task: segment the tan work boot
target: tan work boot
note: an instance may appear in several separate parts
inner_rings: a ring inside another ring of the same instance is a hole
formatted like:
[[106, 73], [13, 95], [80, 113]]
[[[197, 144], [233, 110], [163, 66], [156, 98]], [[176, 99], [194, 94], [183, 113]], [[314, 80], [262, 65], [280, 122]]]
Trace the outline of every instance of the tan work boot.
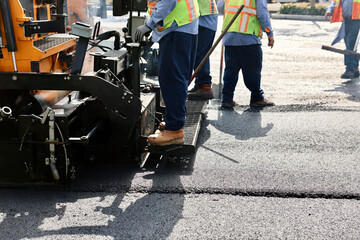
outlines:
[[263, 100], [258, 102], [252, 103], [250, 103], [250, 107], [259, 107], [259, 108], [272, 106], [276, 105], [274, 103], [267, 100], [268, 99], [263, 99]]
[[222, 108], [227, 109], [233, 109], [234, 107], [240, 105], [234, 101], [232, 102], [226, 103], [222, 103], [221, 106]]
[[159, 127], [160, 131], [164, 131], [165, 129], [165, 124], [167, 123], [163, 122], [160, 122]]
[[161, 134], [159, 133], [165, 130], [165, 122], [160, 122], [158, 128], [158, 130], [157, 128], [154, 134]]
[[213, 91], [211, 87], [211, 84], [202, 84], [198, 86], [196, 91], [189, 91], [188, 95], [188, 99], [191, 100], [206, 100], [213, 99], [214, 97]]
[[171, 145], [176, 144], [183, 144], [184, 142], [184, 133], [183, 129], [179, 129], [181, 130], [173, 131], [165, 130], [157, 134], [153, 134], [148, 137], [148, 142], [150, 145], [163, 146]]

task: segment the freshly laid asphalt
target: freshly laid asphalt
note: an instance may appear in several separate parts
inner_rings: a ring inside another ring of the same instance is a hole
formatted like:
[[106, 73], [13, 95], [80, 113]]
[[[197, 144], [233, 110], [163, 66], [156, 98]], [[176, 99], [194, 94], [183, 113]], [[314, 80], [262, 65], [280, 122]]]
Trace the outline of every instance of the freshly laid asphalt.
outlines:
[[[266, 97], [277, 105], [263, 110], [248, 108], [249, 93], [242, 82], [241, 73], [234, 100], [241, 104], [232, 111], [220, 109], [218, 100], [209, 103], [198, 141], [198, 148], [195, 156], [186, 158], [164, 159], [161, 168], [106, 167], [89, 169], [68, 189], [0, 189], [0, 239], [357, 239], [360, 234], [360, 163], [359, 159], [360, 111], [359, 79], [343, 80], [338, 77], [344, 71], [342, 55], [321, 50], [321, 45], [330, 45], [340, 25], [313, 21], [276, 20], [272, 19], [275, 36], [275, 45], [273, 50], [266, 46], [266, 36], [263, 40], [264, 61], [262, 83]], [[220, 46], [210, 58], [215, 92], [219, 79]], [[335, 46], [344, 49], [344, 43]]]

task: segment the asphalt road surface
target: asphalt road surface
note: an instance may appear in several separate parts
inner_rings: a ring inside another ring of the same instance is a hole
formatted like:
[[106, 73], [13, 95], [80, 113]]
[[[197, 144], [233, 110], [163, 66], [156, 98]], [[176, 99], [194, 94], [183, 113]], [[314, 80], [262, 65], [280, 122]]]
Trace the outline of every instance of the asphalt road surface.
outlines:
[[[118, 167], [104, 167], [87, 170], [70, 189], [0, 189], [0, 239], [358, 239], [360, 235], [360, 181], [359, 138], [360, 130], [359, 79], [344, 81], [338, 77], [344, 72], [343, 55], [322, 50], [320, 45], [330, 45], [340, 25], [324, 22], [272, 20], [275, 33], [275, 45], [272, 50], [266, 46], [266, 36], [263, 40], [264, 56], [262, 86], [268, 99], [275, 102], [277, 106], [261, 110], [255, 110], [248, 107], [250, 95], [240, 79], [235, 94], [235, 99], [240, 105], [233, 111], [221, 110], [216, 100], [209, 103], [198, 141], [198, 148], [195, 156], [187, 158], [164, 159], [162, 167], [145, 169]], [[219, 79], [220, 46], [210, 58], [215, 89]], [[340, 43], [337, 47], [344, 50], [344, 44]], [[113, 24], [105, 21], [104, 26]]]

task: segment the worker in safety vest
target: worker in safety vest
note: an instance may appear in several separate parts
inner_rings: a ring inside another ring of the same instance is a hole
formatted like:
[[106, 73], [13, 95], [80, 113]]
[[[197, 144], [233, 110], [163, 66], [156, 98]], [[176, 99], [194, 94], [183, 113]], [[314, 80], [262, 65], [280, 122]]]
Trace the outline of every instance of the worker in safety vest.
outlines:
[[[199, 23], [198, 44], [195, 62], [194, 70], [197, 68], [212, 46], [217, 28], [218, 11], [217, 9], [215, 0], [198, 0], [199, 4], [200, 12]], [[195, 81], [195, 86], [190, 90], [188, 95], [188, 99], [193, 100], [205, 100], [212, 99], [214, 96], [213, 91], [211, 87], [212, 82], [212, 78], [210, 75], [210, 63], [209, 58], [196, 76]]]
[[220, 12], [225, 14], [224, 19], [223, 29], [226, 27], [241, 5], [244, 4], [244, 8], [224, 36], [223, 41], [225, 48], [225, 68], [223, 81], [224, 83], [222, 91], [222, 107], [232, 109], [236, 104], [233, 100], [234, 92], [238, 79], [238, 75], [241, 68], [245, 85], [251, 92], [250, 107], [261, 107], [272, 106], [275, 104], [263, 98], [263, 91], [260, 87], [261, 79], [262, 60], [261, 37], [264, 30], [268, 37], [268, 46], [273, 47], [274, 43], [274, 39], [266, 0], [220, 0], [217, 5]]
[[[325, 16], [326, 21], [332, 14], [331, 22], [343, 22], [339, 32], [338, 37], [337, 36], [339, 42], [343, 38], [344, 38], [346, 49], [352, 51], [357, 50], [354, 47], [356, 43], [357, 38], [360, 26], [360, 0], [333, 0], [331, 4], [327, 9]], [[359, 63], [359, 59], [355, 57], [344, 55], [344, 63], [346, 67], [346, 71], [340, 77], [344, 79], [349, 79], [359, 77], [359, 71], [358, 67]]]
[[148, 4], [150, 16], [145, 25], [139, 26], [135, 34], [135, 39], [138, 43], [143, 36], [153, 31], [152, 40], [159, 43], [158, 75], [162, 96], [166, 107], [164, 116], [165, 124], [164, 131], [158, 134], [153, 134], [148, 137], [148, 143], [152, 145], [159, 145], [164, 146], [174, 144], [180, 144], [184, 143], [184, 133], [183, 128], [185, 124], [186, 110], [186, 101], [188, 92], [187, 88], [189, 83], [194, 65], [197, 42], [199, 9], [197, 0], [149, 0]]

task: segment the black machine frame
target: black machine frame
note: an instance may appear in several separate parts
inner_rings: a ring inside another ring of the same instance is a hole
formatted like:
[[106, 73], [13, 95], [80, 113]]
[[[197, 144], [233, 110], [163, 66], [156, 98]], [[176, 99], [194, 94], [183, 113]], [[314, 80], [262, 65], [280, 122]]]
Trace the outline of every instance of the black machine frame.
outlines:
[[[143, 165], [150, 153], [158, 156], [163, 154], [181, 156], [194, 154], [197, 137], [200, 129], [200, 124], [206, 103], [202, 102], [193, 104], [188, 102], [188, 120], [185, 127], [189, 129], [184, 145], [179, 145], [162, 147], [148, 146], [147, 137], [157, 129], [165, 111], [161, 103], [161, 92], [155, 78], [148, 82], [143, 81], [144, 74], [140, 65], [140, 57], [148, 51], [149, 46], [144, 43], [133, 43], [127, 35], [119, 48], [101, 53], [94, 53], [94, 71], [86, 74], [80, 74], [90, 38], [79, 36], [75, 54], [67, 56], [70, 73], [12, 72], [0, 72], [0, 186], [5, 182], [28, 182], [32, 183], [43, 182], [70, 184], [82, 167], [90, 162]], [[47, 32], [63, 33], [64, 19], [63, 8], [64, 0], [56, 0], [58, 12], [54, 21], [41, 21], [24, 23], [25, 35]], [[130, 12], [130, 19], [133, 11], [146, 11], [146, 1], [114, 0], [114, 12], [120, 15]], [[52, 106], [44, 105], [33, 94], [34, 90], [59, 91], [70, 91], [67, 96]], [[112, 31], [101, 36], [115, 36], [116, 46], [120, 45], [117, 31]], [[49, 26], [38, 32], [34, 26]], [[88, 27], [82, 24], [75, 24], [72, 28], [81, 27]], [[12, 107], [14, 114], [7, 114]], [[16, 44], [12, 51], [17, 51]], [[129, 21], [129, 26], [131, 30], [131, 21]]]

